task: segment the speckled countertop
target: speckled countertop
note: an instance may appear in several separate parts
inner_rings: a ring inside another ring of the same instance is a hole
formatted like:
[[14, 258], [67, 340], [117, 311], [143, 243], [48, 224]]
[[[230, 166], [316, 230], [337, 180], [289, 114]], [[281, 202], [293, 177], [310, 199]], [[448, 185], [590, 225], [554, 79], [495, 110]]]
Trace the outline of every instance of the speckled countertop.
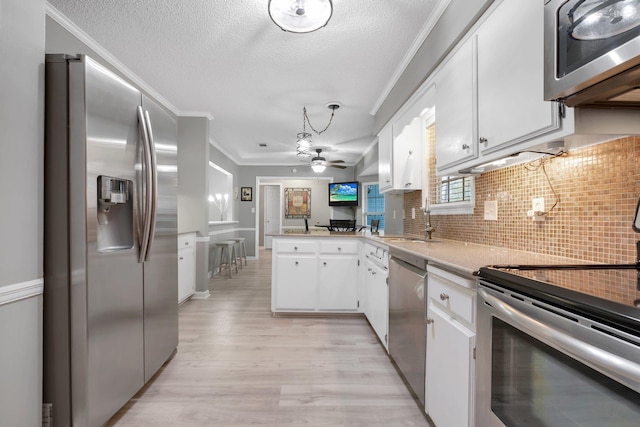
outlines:
[[[410, 241], [419, 238], [414, 236], [372, 236], [369, 232], [355, 233], [334, 233], [313, 231], [308, 233], [289, 233], [276, 235], [282, 237], [296, 237], [359, 238], [389, 247], [390, 249], [401, 250], [425, 258], [429, 264], [439, 266], [460, 275], [471, 278], [481, 267], [496, 265], [547, 265], [590, 264], [581, 260], [574, 259], [492, 246], [445, 239], [435, 239], [431, 241]], [[512, 274], [536, 280], [551, 285], [575, 291], [633, 308], [634, 317], [640, 318], [640, 280], [635, 269], [625, 270], [558, 271], [531, 271], [505, 270]]]
[[278, 234], [272, 236], [277, 237], [300, 237], [362, 238], [423, 257], [430, 263], [439, 265], [462, 275], [470, 276], [481, 267], [489, 265], [502, 264], [567, 264], [580, 263], [580, 261], [573, 259], [511, 249], [444, 239], [435, 239], [431, 241], [396, 241], [402, 238], [417, 238], [413, 236], [375, 236], [368, 233], [331, 233], [327, 231], [311, 231], [307, 233], [303, 232]]

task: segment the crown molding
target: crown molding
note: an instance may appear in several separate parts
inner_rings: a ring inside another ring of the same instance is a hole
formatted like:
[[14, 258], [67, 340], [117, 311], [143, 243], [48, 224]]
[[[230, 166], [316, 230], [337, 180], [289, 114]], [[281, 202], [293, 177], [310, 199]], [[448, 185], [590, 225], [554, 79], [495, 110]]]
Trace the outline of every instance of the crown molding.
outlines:
[[374, 117], [390, 93], [415, 55], [422, 45], [452, 0], [438, 0], [431, 15], [424, 25], [416, 38], [393, 73], [391, 78], [376, 101], [370, 113]]

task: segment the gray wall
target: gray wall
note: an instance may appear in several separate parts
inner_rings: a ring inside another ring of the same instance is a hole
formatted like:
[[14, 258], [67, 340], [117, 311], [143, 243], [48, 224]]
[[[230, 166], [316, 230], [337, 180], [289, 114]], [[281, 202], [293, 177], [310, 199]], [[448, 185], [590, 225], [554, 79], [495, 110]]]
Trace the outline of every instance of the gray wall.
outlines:
[[[43, 277], [43, 166], [44, 92], [44, 22], [45, 4], [43, 0], [3, 0], [0, 4], [0, 56], [4, 59], [0, 71], [0, 125], [2, 145], [0, 160], [0, 195], [4, 205], [0, 213], [0, 292], [34, 281], [41, 281]], [[0, 410], [0, 424], [10, 426], [37, 426], [41, 425], [42, 381], [42, 295], [0, 305]]]
[[114, 73], [138, 88], [149, 97], [161, 105], [166, 109], [175, 117], [172, 106], [170, 107], [165, 99], [160, 99], [150, 90], [145, 90], [148, 86], [141, 81], [134, 81], [127, 75], [109, 61], [88, 46], [54, 20], [50, 16], [46, 16], [45, 23], [45, 43], [45, 47], [46, 53], [85, 54], [89, 56]]
[[[214, 246], [216, 242], [238, 237], [245, 237], [246, 240], [247, 256], [253, 256], [253, 241], [253, 233], [238, 228], [238, 212], [240, 204], [240, 198], [239, 169], [238, 165], [215, 146], [211, 140], [209, 140], [209, 160], [233, 175], [233, 182], [232, 187], [238, 190], [238, 195], [237, 199], [230, 197], [229, 203], [232, 210], [232, 223], [209, 224], [208, 229], [210, 239], [209, 246], [209, 250], [208, 269], [210, 274], [215, 273], [216, 257], [220, 255], [216, 253]], [[215, 120], [211, 126], [215, 127]], [[253, 196], [255, 199], [255, 192]]]
[[0, 158], [0, 189], [4, 206], [0, 211], [0, 267], [0, 286], [41, 278], [43, 274], [42, 253], [43, 229], [42, 210], [43, 189], [44, 75], [44, 1], [3, 0], [0, 12], [0, 52], [4, 62], [0, 69], [0, 124], [2, 143], [2, 154]]
[[[209, 214], [207, 197], [209, 193], [209, 130], [210, 120], [205, 117], [178, 117], [178, 233], [191, 232], [196, 232], [198, 237], [208, 237], [209, 233], [208, 220]], [[198, 242], [196, 246], [196, 292], [208, 292], [209, 250], [209, 242]]]
[[[302, 165], [290, 166], [241, 166], [239, 168], [239, 186], [247, 186], [253, 188], [253, 200], [250, 202], [240, 202], [238, 209], [239, 228], [246, 239], [247, 249], [251, 256], [255, 256], [255, 234], [256, 214], [252, 210], [258, 211], [256, 181], [257, 177], [276, 177], [285, 180], [314, 179], [316, 177], [333, 178], [333, 182], [346, 181], [354, 179], [354, 167], [347, 167], [346, 169], [328, 168], [321, 174], [317, 174], [312, 171], [310, 167]], [[333, 217], [340, 218], [345, 217], [336, 211]], [[314, 203], [312, 198], [312, 210]], [[292, 172], [295, 167], [296, 172]], [[278, 181], [273, 181], [270, 183], [275, 183]]]
[[452, 48], [490, 5], [494, 0], [452, 0], [440, 18], [425, 41], [418, 50], [385, 100], [375, 114], [375, 133], [377, 134], [426, 79]]

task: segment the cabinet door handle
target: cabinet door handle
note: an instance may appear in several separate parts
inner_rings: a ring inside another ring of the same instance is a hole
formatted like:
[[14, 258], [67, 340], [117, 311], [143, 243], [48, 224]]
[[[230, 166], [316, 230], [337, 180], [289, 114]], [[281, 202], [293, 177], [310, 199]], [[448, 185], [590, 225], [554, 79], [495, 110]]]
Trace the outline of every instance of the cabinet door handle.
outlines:
[[298, 248], [297, 245], [296, 247], [295, 245], [294, 250], [296, 250], [297, 252]]
[[449, 295], [443, 292], [443, 293], [439, 294], [441, 295], [439, 296], [442, 301], [448, 300], [449, 299]]
[[376, 272], [374, 271], [372, 271], [372, 275], [376, 275]]
[[432, 318], [428, 317], [425, 319], [425, 323], [428, 324], [433, 324], [434, 322], [434, 320]]
[[186, 242], [183, 244], [188, 245], [189, 245], [189, 242]]
[[467, 150], [471, 147], [467, 144], [463, 144], [462, 147], [463, 150]]
[[179, 257], [179, 260], [183, 260], [184, 258], [183, 257]]
[[323, 262], [323, 266], [325, 266], [326, 268], [327, 263], [325, 262]]
[[487, 143], [488, 141], [488, 139], [484, 137], [480, 137], [479, 140], [480, 143]]
[[298, 266], [299, 264], [299, 262], [297, 261], [295, 261], [295, 265]]
[[339, 252], [340, 251], [343, 249], [340, 247], [337, 248]]

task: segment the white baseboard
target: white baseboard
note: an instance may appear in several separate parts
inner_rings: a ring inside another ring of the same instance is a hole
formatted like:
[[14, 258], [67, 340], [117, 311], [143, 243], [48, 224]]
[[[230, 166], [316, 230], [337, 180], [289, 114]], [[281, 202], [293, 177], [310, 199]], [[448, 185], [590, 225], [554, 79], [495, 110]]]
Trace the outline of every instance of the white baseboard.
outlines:
[[206, 299], [210, 297], [210, 293], [209, 290], [205, 290], [207, 291], [196, 291], [191, 298], [192, 299]]

